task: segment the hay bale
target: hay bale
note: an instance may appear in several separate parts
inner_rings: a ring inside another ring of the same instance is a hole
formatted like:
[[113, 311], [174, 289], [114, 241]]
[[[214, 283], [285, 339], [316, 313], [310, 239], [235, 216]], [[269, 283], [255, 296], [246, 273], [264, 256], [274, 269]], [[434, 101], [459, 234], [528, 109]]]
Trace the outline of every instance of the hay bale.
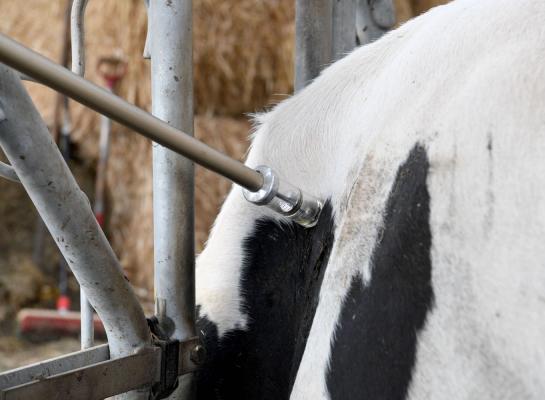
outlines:
[[[200, 113], [234, 115], [261, 109], [279, 94], [288, 94], [292, 91], [293, 67], [294, 6], [292, 0], [239, 0], [235, 2], [212, 0], [195, 0], [194, 5], [194, 62], [196, 111]], [[147, 17], [142, 0], [94, 0], [89, 2], [86, 14], [87, 77], [92, 81], [103, 84], [95, 70], [97, 59], [101, 56], [117, 53], [126, 57], [129, 63], [128, 76], [120, 90], [123, 96], [131, 102], [145, 108], [150, 105], [149, 74], [149, 62], [141, 58], [147, 27]], [[30, 0], [23, 3], [17, 0], [1, 0], [0, 5], [0, 24], [1, 30], [49, 57], [58, 60], [61, 49], [62, 21], [66, 1]], [[46, 118], [52, 119], [52, 93], [48, 89], [32, 88]], [[75, 107], [78, 129], [85, 131], [97, 121], [82, 120], [79, 107]]]

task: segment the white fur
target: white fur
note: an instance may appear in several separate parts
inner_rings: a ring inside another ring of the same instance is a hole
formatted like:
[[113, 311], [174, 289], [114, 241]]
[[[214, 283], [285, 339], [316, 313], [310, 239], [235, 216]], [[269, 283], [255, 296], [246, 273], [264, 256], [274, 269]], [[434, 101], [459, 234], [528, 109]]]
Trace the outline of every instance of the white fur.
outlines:
[[[398, 168], [418, 141], [427, 147], [431, 167], [427, 184], [431, 196], [432, 268], [435, 306], [419, 339], [416, 368], [410, 388], [410, 399], [545, 399], [545, 112], [545, 3], [541, 0], [458, 0], [414, 20], [375, 43], [357, 50], [326, 70], [311, 86], [262, 117], [246, 164], [268, 164], [284, 179], [319, 197], [331, 199], [337, 225], [336, 240], [323, 281], [319, 304], [291, 397], [295, 400], [329, 399], [325, 379], [331, 344], [343, 300], [353, 276], [358, 273], [369, 283], [371, 254], [382, 220], [385, 203]], [[203, 313], [219, 325], [220, 335], [247, 322], [239, 288], [242, 259], [242, 240], [250, 234], [254, 220], [269, 211], [245, 203], [239, 189], [233, 189], [223, 207], [197, 267], [197, 299]], [[490, 140], [493, 151], [486, 150]]]

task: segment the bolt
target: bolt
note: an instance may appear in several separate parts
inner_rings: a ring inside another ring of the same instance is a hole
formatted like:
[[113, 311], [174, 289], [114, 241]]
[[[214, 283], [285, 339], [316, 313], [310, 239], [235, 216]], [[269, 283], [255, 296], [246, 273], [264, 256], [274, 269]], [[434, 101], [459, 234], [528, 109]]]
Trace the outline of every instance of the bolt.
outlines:
[[201, 345], [196, 345], [190, 352], [190, 357], [191, 361], [197, 365], [201, 365], [205, 360], [206, 355], [206, 351], [204, 347]]

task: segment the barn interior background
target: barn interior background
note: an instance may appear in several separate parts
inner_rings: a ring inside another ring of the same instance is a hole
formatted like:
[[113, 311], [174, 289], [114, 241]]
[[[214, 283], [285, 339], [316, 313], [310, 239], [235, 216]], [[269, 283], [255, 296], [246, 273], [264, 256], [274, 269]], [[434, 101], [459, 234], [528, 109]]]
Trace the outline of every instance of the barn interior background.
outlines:
[[[242, 160], [248, 146], [248, 134], [251, 128], [247, 114], [264, 110], [292, 93], [295, 19], [295, 0], [194, 0], [194, 43], [195, 135], [210, 145]], [[32, 348], [13, 336], [14, 327], [13, 316], [21, 307], [52, 303], [56, 290], [58, 255], [52, 240], [48, 240], [40, 267], [31, 259], [38, 216], [21, 185], [0, 179], [0, 370], [11, 368], [34, 359], [41, 359], [56, 353], [79, 348], [76, 340]], [[152, 299], [153, 287], [151, 145], [149, 141], [114, 123], [112, 135], [111, 154], [107, 172], [107, 214], [105, 230], [131, 282], [137, 289], [144, 302]], [[91, 0], [87, 8], [86, 21], [87, 78], [99, 84], [105, 85], [95, 67], [99, 58], [106, 56], [121, 56], [128, 62], [127, 73], [117, 90], [120, 96], [146, 110], [150, 110], [149, 61], [142, 58], [147, 22], [143, 0]], [[0, 5], [0, 31], [58, 62], [62, 49], [63, 19], [67, 0], [1, 0]], [[72, 119], [75, 156], [70, 165], [81, 187], [92, 200], [98, 152], [99, 118], [97, 114], [71, 101], [70, 110]], [[196, 249], [201, 250], [220, 205], [229, 188], [229, 182], [197, 166], [196, 173]], [[52, 90], [28, 82], [28, 89], [48, 125], [54, 125], [54, 107], [57, 96]], [[448, 0], [396, 0], [398, 19], [400, 23]], [[70, 281], [72, 292], [77, 296], [77, 283]]]

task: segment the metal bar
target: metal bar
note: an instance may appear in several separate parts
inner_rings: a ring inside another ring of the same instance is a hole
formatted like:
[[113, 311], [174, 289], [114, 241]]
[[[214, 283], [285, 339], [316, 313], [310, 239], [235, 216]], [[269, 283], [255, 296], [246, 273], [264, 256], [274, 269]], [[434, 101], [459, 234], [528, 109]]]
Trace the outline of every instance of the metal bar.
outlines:
[[86, 80], [74, 74], [4, 35], [0, 33], [0, 61], [30, 76], [48, 86], [101, 113], [164, 146], [180, 154], [252, 191], [256, 191], [261, 188], [263, 181], [262, 175], [239, 162], [170, 126], [157, 118]]
[[295, 92], [299, 91], [311, 81], [318, 76], [321, 70], [331, 62], [332, 58], [332, 25], [333, 7], [332, 0], [296, 0], [296, 43], [295, 66]]
[[161, 351], [158, 347], [150, 347], [131, 355], [121, 358], [99, 362], [52, 376], [43, 378], [4, 390], [0, 395], [2, 400], [25, 400], [38, 398], [52, 400], [76, 399], [87, 400], [100, 400], [113, 395], [141, 388], [159, 380]]
[[[171, 339], [183, 340], [195, 336], [195, 319], [194, 198], [194, 167], [193, 162], [158, 144], [154, 144], [153, 149], [154, 270], [154, 285], [158, 320]], [[153, 115], [189, 135], [193, 135], [192, 0], [151, 0], [149, 6], [150, 36], [149, 47], [151, 63], [152, 111]], [[191, 395], [191, 376], [181, 378], [181, 383], [169, 399], [184, 399]], [[178, 135], [185, 135], [179, 131]]]
[[333, 0], [332, 45], [332, 59], [335, 61], [341, 58], [352, 50], [353, 50], [356, 45], [356, 4], [357, 0]]
[[[85, 17], [85, 11], [87, 6], [88, 0], [74, 0], [71, 8], [70, 27], [72, 59], [72, 63], [71, 68], [74, 73], [84, 78], [86, 65], [85, 50], [85, 27], [84, 23]], [[94, 311], [89, 301], [83, 288], [80, 286], [80, 301], [81, 349], [86, 349], [94, 346], [94, 324], [93, 319]], [[67, 106], [65, 113], [69, 112]]]
[[144, 48], [143, 53], [143, 58], [146, 59], [150, 59], [151, 57], [151, 52], [149, 48], [150, 46], [150, 27], [151, 19], [149, 16], [149, 12], [150, 0], [143, 0], [147, 11], [148, 11], [147, 30]]
[[9, 371], [0, 374], [0, 390], [4, 390], [8, 388], [22, 385], [37, 380], [39, 380], [75, 369], [98, 363], [109, 359], [109, 348], [107, 344], [99, 346], [65, 355]]
[[84, 23], [85, 10], [88, 2], [88, 0], [74, 0], [72, 4], [70, 21], [70, 25], [72, 50], [72, 71], [76, 74], [83, 77], [85, 74], [85, 46], [84, 42], [85, 38]]
[[110, 140], [111, 120], [105, 116], [101, 116], [100, 121], [99, 157], [97, 165], [95, 188], [94, 211], [95, 215], [100, 226], [103, 227], [105, 215], [105, 202], [106, 180], [106, 170], [109, 156]]
[[9, 165], [2, 162], [0, 162], [0, 177], [2, 177], [11, 181], [15, 182], [19, 182], [18, 176], [17, 175], [14, 169]]
[[15, 73], [7, 67], [0, 65], [0, 105], [7, 118], [0, 123], [0, 145], [17, 174], [81, 286], [86, 290], [88, 296], [103, 322], [109, 340], [111, 356], [115, 358], [134, 353], [150, 344], [151, 338], [145, 317], [133, 291], [124, 277], [118, 261], [96, 221], [87, 198], [79, 188], [47, 130], [47, 128]]

